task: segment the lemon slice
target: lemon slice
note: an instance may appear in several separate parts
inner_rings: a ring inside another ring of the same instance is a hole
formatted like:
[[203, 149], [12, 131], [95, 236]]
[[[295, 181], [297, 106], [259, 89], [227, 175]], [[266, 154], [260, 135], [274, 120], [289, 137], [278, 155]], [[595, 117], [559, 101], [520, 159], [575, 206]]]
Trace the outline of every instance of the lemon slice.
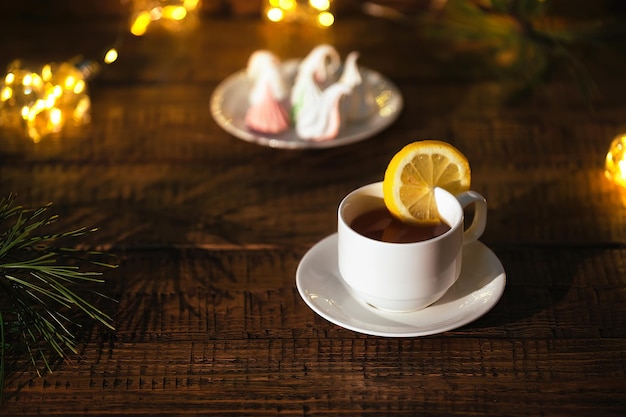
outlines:
[[470, 167], [467, 158], [457, 149], [448, 143], [435, 140], [425, 140], [411, 143], [402, 148], [391, 160], [386, 170], [383, 182], [383, 192], [385, 205], [391, 213], [403, 222], [417, 224], [425, 224], [439, 223], [440, 220], [435, 200], [434, 191], [436, 187], [442, 188], [454, 195], [469, 190], [471, 177]]

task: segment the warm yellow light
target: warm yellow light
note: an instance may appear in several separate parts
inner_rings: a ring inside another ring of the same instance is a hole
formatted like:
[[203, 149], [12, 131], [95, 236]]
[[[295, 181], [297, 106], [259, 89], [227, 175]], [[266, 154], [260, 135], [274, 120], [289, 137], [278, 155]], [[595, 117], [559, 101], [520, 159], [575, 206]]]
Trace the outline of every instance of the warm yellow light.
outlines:
[[28, 113], [26, 116], [26, 120], [31, 122], [35, 120], [36, 116], [40, 110], [35, 106], [32, 107], [28, 109]]
[[31, 73], [31, 77], [30, 84], [31, 87], [37, 89], [42, 87], [44, 83], [44, 82], [39, 74], [35, 73]]
[[[6, 76], [0, 78], [0, 103], [3, 113], [7, 112], [7, 117], [2, 117], [0, 123], [2, 127], [20, 131], [35, 142], [39, 142], [43, 138], [49, 134], [61, 131], [68, 120], [73, 120], [82, 124], [89, 121], [90, 100], [87, 94], [87, 80], [97, 72], [97, 65], [90, 61], [77, 58], [68, 62], [52, 63], [36, 67], [34, 72], [22, 66], [22, 61], [16, 60], [10, 64]], [[12, 84], [6, 83], [7, 78]]]
[[312, 23], [322, 27], [328, 27], [334, 24], [335, 18], [331, 11], [333, 0], [266, 0], [265, 15], [271, 22], [290, 21]]
[[46, 107], [46, 102], [42, 99], [38, 99], [35, 103], [31, 108], [31, 110], [29, 114], [29, 117], [33, 117], [39, 112], [45, 109]]
[[277, 6], [286, 11], [294, 10], [296, 8], [297, 4], [296, 0], [279, 0], [278, 4], [279, 5]]
[[133, 5], [133, 17], [130, 23], [130, 32], [136, 36], [143, 36], [148, 31], [152, 24], [163, 27], [167, 30], [174, 31], [185, 30], [185, 25], [193, 26], [197, 21], [193, 18], [199, 9], [200, 0], [130, 0]]
[[73, 89], [75, 84], [76, 84], [76, 79], [74, 76], [70, 75], [68, 75], [65, 80], [64, 83], [64, 85], [65, 89], [70, 90], [72, 90]]
[[47, 108], [51, 108], [55, 106], [58, 96], [56, 96], [53, 94], [55, 93], [51, 94], [46, 97], [44, 107]]
[[73, 91], [73, 93], [77, 95], [82, 93], [85, 91], [86, 85], [84, 80], [78, 80], [74, 86]]
[[62, 111], [58, 108], [51, 108], [49, 112], [49, 121], [51, 125], [57, 127], [62, 125], [63, 121], [63, 116]]
[[267, 18], [271, 21], [274, 22], [278, 22], [284, 19], [284, 13], [282, 9], [278, 8], [270, 8], [266, 13]]
[[187, 10], [182, 6], [166, 6], [163, 10], [162, 14], [163, 18], [170, 19], [178, 21], [183, 20], [187, 14]]
[[49, 81], [52, 75], [52, 70], [50, 65], [48, 64], [47, 64], [43, 66], [41, 72], [41, 77], [43, 80], [44, 81]]
[[90, 111], [91, 105], [89, 97], [84, 96], [78, 103], [73, 114], [73, 119], [78, 122], [88, 122], [90, 119]]
[[332, 13], [327, 12], [323, 12], [318, 15], [318, 22], [321, 26], [326, 27], [327, 27], [331, 26], [334, 22], [334, 17]]
[[618, 164], [619, 166], [619, 170], [620, 178], [621, 182], [625, 182], [626, 184], [626, 161], [624, 160], [620, 160]]
[[144, 35], [146, 31], [152, 20], [149, 12], [143, 12], [137, 15], [131, 26], [130, 30], [132, 34], [136, 36], [140, 36]]
[[27, 87], [32, 85], [33, 83], [33, 76], [30, 72], [29, 74], [27, 74], [23, 77], [22, 84]]
[[35, 127], [30, 124], [29, 124], [27, 128], [27, 132], [29, 137], [31, 137], [34, 143], [39, 143], [41, 139], [41, 136], [39, 132]]
[[379, 109], [379, 115], [383, 117], [387, 117], [391, 116], [394, 112], [394, 106], [389, 106], [388, 103], [393, 98], [393, 93], [389, 90], [384, 89], [380, 92], [374, 99]]
[[383, 108], [387, 106], [387, 104], [391, 98], [392, 94], [390, 90], [384, 90], [374, 98], [377, 103], [379, 108]]
[[61, 86], [59, 85], [55, 85], [52, 90], [51, 96], [52, 95], [58, 98], [59, 97], [63, 94], [63, 90]]
[[199, 4], [199, 0], [184, 0], [183, 5], [184, 8], [189, 11], [194, 10], [198, 7]]
[[5, 83], [8, 84], [13, 84], [15, 80], [15, 74], [11, 72], [9, 72], [5, 77]]
[[626, 187], [626, 134], [618, 135], [611, 143], [606, 157], [605, 166], [605, 177], [623, 187]]
[[313, 8], [317, 10], [323, 11], [327, 11], [330, 7], [330, 0], [309, 0], [309, 5]]
[[110, 64], [116, 61], [118, 57], [118, 53], [116, 49], [114, 48], [110, 48], [106, 53], [104, 57], [104, 61], [106, 64]]
[[0, 101], [6, 101], [10, 99], [13, 95], [13, 91], [11, 87], [7, 86], [5, 87], [4, 87], [0, 93]]
[[157, 21], [161, 19], [163, 15], [163, 11], [162, 7], [158, 6], [153, 8], [148, 12], [152, 21]]

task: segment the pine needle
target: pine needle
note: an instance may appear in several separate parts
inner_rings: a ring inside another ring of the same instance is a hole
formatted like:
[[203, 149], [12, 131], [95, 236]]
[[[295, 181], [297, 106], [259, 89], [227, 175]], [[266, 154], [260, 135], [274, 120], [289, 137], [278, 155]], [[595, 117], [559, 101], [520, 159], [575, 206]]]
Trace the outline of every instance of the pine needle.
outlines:
[[445, 42], [456, 47], [455, 52], [469, 53], [484, 66], [474, 71], [482, 70], [484, 74], [496, 76], [500, 81], [507, 81], [511, 91], [510, 99], [521, 97], [543, 85], [549, 76], [555, 74], [555, 68], [564, 68], [577, 85], [584, 101], [590, 104], [597, 89], [589, 71], [577, 55], [583, 53], [585, 49], [595, 51], [601, 40], [623, 41], [626, 34], [623, 23], [608, 16], [574, 20], [556, 19], [550, 15], [551, 0], [448, 0], [444, 8], [435, 14], [427, 14], [420, 19], [420, 28], [427, 37]]
[[[26, 351], [33, 369], [41, 376], [41, 369], [52, 373], [51, 358], [67, 359], [69, 354], [78, 353], [75, 329], [81, 325], [67, 313], [78, 313], [114, 331], [111, 317], [89, 301], [91, 297], [111, 300], [111, 298], [87, 287], [104, 282], [101, 269], [118, 267], [115, 262], [106, 261], [114, 256], [96, 251], [83, 251], [60, 244], [61, 240], [81, 237], [98, 229], [84, 227], [60, 233], [44, 233], [46, 227], [58, 221], [58, 215], [46, 215], [50, 204], [34, 210], [25, 209], [14, 204], [14, 195], [0, 199], [0, 403], [3, 395], [7, 356], [9, 352]], [[88, 293], [89, 298], [81, 294]]]

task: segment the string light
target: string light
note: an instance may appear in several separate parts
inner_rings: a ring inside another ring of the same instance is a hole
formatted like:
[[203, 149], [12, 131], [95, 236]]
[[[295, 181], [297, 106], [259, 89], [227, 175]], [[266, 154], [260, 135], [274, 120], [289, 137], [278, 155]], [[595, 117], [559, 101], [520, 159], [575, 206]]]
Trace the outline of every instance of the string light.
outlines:
[[111, 48], [106, 52], [103, 60], [105, 64], [110, 64], [116, 61], [118, 57], [118, 53], [116, 48]]
[[184, 28], [183, 22], [188, 22], [196, 17], [196, 13], [199, 9], [200, 5], [200, 0], [134, 0], [132, 4], [132, 12], [130, 26], [130, 32], [136, 36], [143, 36], [152, 25], [159, 23], [168, 30], [178, 31]]
[[265, 18], [271, 22], [303, 22], [312, 23], [323, 28], [328, 27], [334, 24], [335, 18], [332, 12], [332, 6], [333, 0], [265, 0], [263, 11]]
[[27, 66], [20, 60], [16, 60], [9, 64], [6, 74], [0, 83], [0, 126], [18, 131], [31, 139], [35, 142], [39, 142], [44, 136], [61, 131], [66, 123], [72, 122], [78, 126], [89, 122], [91, 105], [90, 99], [87, 93], [87, 86], [86, 81], [98, 71], [99, 66], [92, 61], [76, 59], [72, 61], [57, 63], [50, 63], [40, 66]]
[[[71, 121], [77, 126], [90, 122], [91, 101], [87, 91], [87, 81], [100, 69], [99, 65], [92, 61], [78, 59], [65, 62], [52, 62], [37, 67], [17, 59], [8, 65], [6, 75], [0, 79], [0, 127], [16, 130], [36, 142], [48, 135], [59, 132]], [[131, 8], [129, 31], [136, 36], [143, 36], [150, 27], [158, 23], [166, 29], [178, 31], [190, 27], [189, 21], [194, 21], [200, 8], [201, 0], [129, 0]], [[328, 27], [333, 25], [335, 18], [332, 12], [333, 0], [265, 0], [265, 17], [272, 22], [293, 21], [313, 23], [321, 27]], [[105, 54], [102, 60], [103, 64], [110, 64], [118, 60], [118, 49], [112, 46]]]
[[626, 134], [616, 136], [611, 143], [606, 157], [605, 168], [605, 176], [610, 180], [622, 187], [626, 187]]
[[[0, 80], [0, 128], [12, 130], [31, 139], [36, 143], [46, 136], [60, 131], [69, 123], [79, 126], [90, 122], [91, 101], [87, 91], [87, 81], [99, 71], [101, 65], [89, 60], [77, 59], [65, 62], [55, 62], [37, 66], [25, 63], [21, 60], [15, 60], [8, 65], [6, 73]], [[131, 0], [131, 15], [130, 32], [138, 37], [144, 35], [149, 27], [158, 22], [167, 30], [182, 30], [190, 27], [190, 21], [195, 21], [196, 13], [200, 6], [200, 0]], [[118, 60], [118, 47], [110, 47], [101, 59], [104, 64], [110, 64]], [[121, 43], [121, 36], [118, 35], [117, 45]]]

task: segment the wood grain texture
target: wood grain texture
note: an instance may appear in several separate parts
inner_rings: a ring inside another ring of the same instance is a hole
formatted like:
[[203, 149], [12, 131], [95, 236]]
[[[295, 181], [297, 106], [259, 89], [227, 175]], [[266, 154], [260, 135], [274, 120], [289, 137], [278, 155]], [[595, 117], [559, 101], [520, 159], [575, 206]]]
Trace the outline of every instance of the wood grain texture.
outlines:
[[[414, 28], [360, 16], [339, 20], [331, 31], [320, 32], [300, 25], [279, 30], [255, 19], [220, 19], [204, 15], [199, 29], [177, 37], [159, 33], [137, 39], [124, 35], [119, 62], [103, 70], [89, 85], [93, 107], [91, 124], [83, 129], [71, 129], [35, 144], [5, 131], [0, 131], [0, 195], [16, 192], [21, 205], [34, 206], [51, 202], [62, 221], [55, 227], [98, 226], [100, 230], [78, 245], [112, 251], [120, 256], [120, 268], [107, 273], [104, 292], [119, 302], [101, 304], [115, 319], [115, 332], [88, 325], [81, 331], [81, 353], [40, 378], [29, 368], [26, 356], [11, 358], [0, 416], [135, 415], [229, 415], [622, 416], [626, 411], [626, 199], [603, 175], [604, 157], [612, 137], [626, 130], [626, 87], [617, 57], [605, 68], [602, 61], [593, 69], [601, 93], [590, 110], [569, 78], [557, 77], [516, 105], [505, 104], [509, 85], [487, 77], [471, 77], [432, 49]], [[425, 138], [447, 139], [467, 155], [472, 167], [472, 186], [489, 200], [489, 222], [483, 241], [497, 254], [507, 272], [507, 287], [501, 300], [485, 317], [456, 330], [421, 338], [388, 338], [362, 335], [332, 324], [309, 310], [295, 288], [295, 271], [303, 255], [315, 243], [336, 230], [336, 207], [347, 191], [380, 179], [391, 156], [407, 142]], [[251, 51], [267, 47], [285, 58], [303, 56], [318, 42], [334, 43], [343, 56], [352, 50], [361, 50], [363, 65], [381, 72], [398, 84], [406, 103], [398, 122], [377, 136], [350, 146], [314, 151], [290, 151], [265, 148], [239, 140], [220, 130], [209, 114], [210, 95], [221, 80], [244, 67]], [[4, 21], [0, 28], [0, 66], [17, 57], [45, 60], [85, 53], [94, 57], [119, 35], [119, 19], [105, 12], [85, 18]]]
[[[605, 415], [618, 415], [623, 408], [625, 314], [623, 306], [625, 299], [623, 276], [610, 276], [615, 265], [624, 265], [626, 254], [623, 250], [502, 249], [494, 248], [509, 272], [506, 294], [493, 311], [478, 321], [442, 335], [421, 338], [395, 339], [359, 335], [326, 322], [308, 309], [292, 285], [293, 273], [303, 250], [152, 250], [125, 254], [121, 269], [110, 277], [112, 294], [120, 299], [115, 311], [117, 329], [114, 335], [94, 329], [86, 336], [81, 356], [74, 363], [61, 365], [54, 374], [35, 379], [23, 374], [10, 378], [5, 415], [38, 414], [55, 415], [90, 414], [177, 415], [237, 413], [250, 415], [291, 414], [401, 414], [420, 412], [445, 415], [498, 415], [505, 409], [508, 415], [587, 415], [599, 407]], [[590, 277], [604, 277], [588, 283]]]

